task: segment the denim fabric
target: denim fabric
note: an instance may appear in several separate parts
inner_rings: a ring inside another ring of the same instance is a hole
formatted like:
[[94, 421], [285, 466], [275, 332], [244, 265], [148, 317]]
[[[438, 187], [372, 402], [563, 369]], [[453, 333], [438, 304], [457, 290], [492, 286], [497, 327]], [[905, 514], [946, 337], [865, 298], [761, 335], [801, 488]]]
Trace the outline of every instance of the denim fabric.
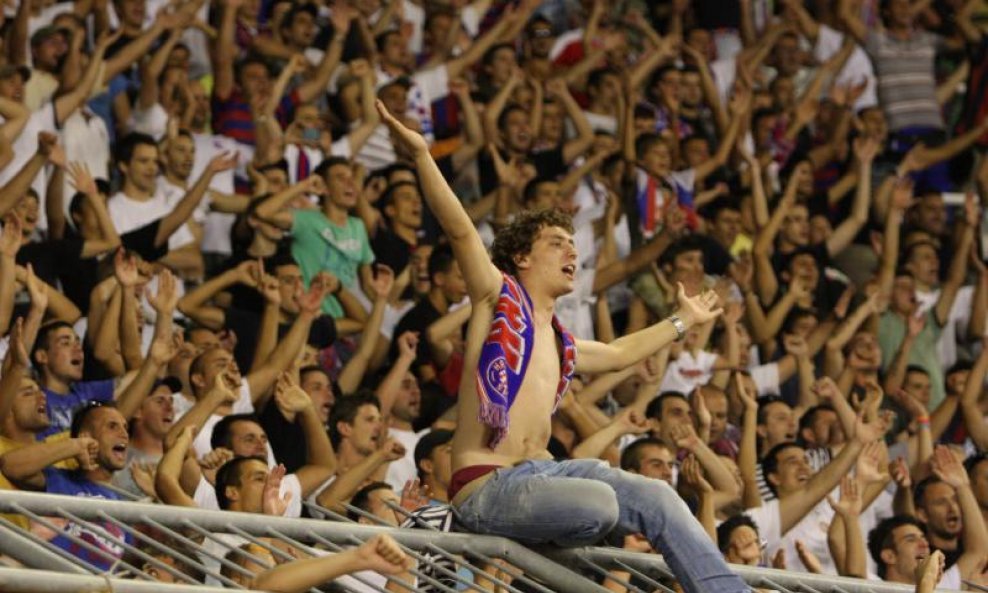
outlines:
[[570, 460], [561, 462], [549, 461], [527, 461], [517, 466], [496, 470], [490, 479], [464, 501], [457, 510], [461, 525], [473, 532], [507, 537], [525, 543], [553, 543], [564, 546], [593, 545], [614, 529], [621, 533], [643, 533], [655, 549], [660, 551], [687, 593], [734, 593], [751, 591], [740, 578], [729, 570], [721, 554], [676, 492], [666, 483], [613, 468], [600, 460]]

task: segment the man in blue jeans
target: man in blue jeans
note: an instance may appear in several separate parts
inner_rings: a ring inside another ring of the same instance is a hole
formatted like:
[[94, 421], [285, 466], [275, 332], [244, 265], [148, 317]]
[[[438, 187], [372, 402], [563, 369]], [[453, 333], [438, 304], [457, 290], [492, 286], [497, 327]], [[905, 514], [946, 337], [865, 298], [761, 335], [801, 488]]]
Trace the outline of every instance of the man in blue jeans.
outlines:
[[627, 473], [595, 460], [555, 462], [546, 449], [550, 434], [550, 419], [575, 372], [601, 373], [629, 367], [685, 334], [690, 326], [714, 320], [721, 312], [712, 291], [688, 298], [680, 285], [677, 312], [661, 322], [608, 344], [574, 339], [554, 318], [555, 299], [573, 290], [577, 259], [569, 217], [556, 211], [524, 212], [497, 235], [490, 257], [460, 201], [445, 182], [422, 136], [401, 125], [379, 101], [378, 108], [394, 139], [414, 158], [426, 201], [448, 237], [465, 279], [472, 306], [460, 385], [458, 426], [453, 439], [453, 475], [448, 493], [463, 525], [474, 532], [505, 536], [527, 543], [552, 542], [563, 545], [593, 544], [612, 530], [643, 534], [664, 557], [687, 593], [733, 593], [751, 590], [729, 570], [719, 551], [672, 488], [663, 482]]

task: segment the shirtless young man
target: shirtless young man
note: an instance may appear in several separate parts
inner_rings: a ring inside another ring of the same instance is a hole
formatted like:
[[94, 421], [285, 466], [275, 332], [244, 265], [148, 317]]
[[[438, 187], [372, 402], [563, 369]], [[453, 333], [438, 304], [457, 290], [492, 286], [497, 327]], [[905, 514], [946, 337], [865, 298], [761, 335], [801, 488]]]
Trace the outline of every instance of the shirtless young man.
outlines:
[[492, 250], [492, 262], [460, 201], [445, 182], [422, 137], [400, 124], [379, 101], [378, 109], [394, 140], [413, 155], [427, 202], [448, 237], [465, 279], [473, 308], [467, 332], [464, 368], [460, 386], [458, 427], [453, 440], [453, 475], [449, 493], [462, 525], [473, 532], [504, 536], [527, 543], [552, 542], [563, 545], [592, 545], [613, 529], [626, 533], [643, 533], [664, 557], [687, 593], [737, 593], [751, 590], [729, 570], [718, 550], [674, 490], [664, 482], [628, 473], [596, 460], [553, 461], [546, 448], [550, 434], [550, 419], [574, 372], [601, 373], [629, 367], [683, 335], [690, 326], [714, 319], [722, 311], [714, 309], [716, 297], [712, 292], [688, 299], [680, 286], [678, 312], [665, 321], [607, 344], [573, 339], [554, 319], [555, 299], [573, 290], [576, 256], [569, 217], [554, 211], [526, 212], [498, 234]]

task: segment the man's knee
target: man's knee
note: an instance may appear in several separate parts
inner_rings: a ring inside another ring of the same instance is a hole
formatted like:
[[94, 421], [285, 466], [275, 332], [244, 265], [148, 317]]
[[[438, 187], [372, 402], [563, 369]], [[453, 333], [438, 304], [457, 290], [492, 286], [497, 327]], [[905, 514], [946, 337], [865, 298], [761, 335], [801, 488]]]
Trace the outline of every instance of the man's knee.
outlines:
[[579, 506], [566, 522], [569, 528], [566, 534], [558, 539], [557, 543], [565, 545], [581, 545], [595, 543], [608, 533], [617, 525], [619, 518], [619, 506], [616, 494], [612, 488], [606, 484], [598, 482], [589, 482], [573, 490], [570, 495], [574, 501], [578, 501]]

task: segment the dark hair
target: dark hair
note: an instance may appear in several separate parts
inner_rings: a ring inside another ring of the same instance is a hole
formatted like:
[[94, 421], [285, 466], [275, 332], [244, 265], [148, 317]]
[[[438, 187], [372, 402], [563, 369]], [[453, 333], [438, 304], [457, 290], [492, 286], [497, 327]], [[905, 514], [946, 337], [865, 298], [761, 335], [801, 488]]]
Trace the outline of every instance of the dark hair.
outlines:
[[229, 486], [240, 486], [242, 476], [241, 471], [241, 467], [248, 462], [254, 461], [258, 461], [262, 463], [267, 467], [267, 460], [263, 458], [254, 456], [248, 457], [237, 457], [228, 461], [217, 470], [215, 478], [215, 491], [219, 508], [222, 510], [228, 510], [230, 502], [226, 494], [226, 488]]
[[280, 24], [280, 29], [289, 29], [294, 23], [295, 17], [302, 13], [308, 13], [314, 20], [318, 19], [318, 9], [314, 4], [304, 3], [292, 3], [292, 5], [282, 18]]
[[429, 457], [436, 448], [444, 445], [451, 441], [454, 435], [453, 431], [442, 429], [435, 429], [427, 433], [420, 438], [414, 449], [413, 456], [417, 473], [420, 479], [425, 479], [420, 465], [421, 461]]
[[236, 65], [236, 69], [235, 73], [237, 81], [239, 82], [245, 68], [251, 65], [256, 64], [262, 66], [270, 77], [273, 73], [273, 69], [271, 63], [264, 56], [254, 53], [250, 53], [239, 61]]
[[517, 111], [521, 112], [527, 116], [527, 110], [522, 106], [516, 103], [511, 103], [504, 108], [497, 118], [497, 130], [503, 131], [509, 116], [513, 113]]
[[979, 452], [972, 455], [965, 460], [964, 466], [969, 475], [973, 473], [975, 469], [979, 464], [988, 460], [988, 452]]
[[528, 182], [525, 186], [523, 192], [523, 203], [527, 206], [534, 199], [539, 187], [543, 184], [548, 183], [554, 183], [557, 181], [553, 178], [542, 176], [537, 176]]
[[734, 531], [741, 527], [746, 526], [754, 530], [758, 535], [758, 528], [754, 521], [748, 516], [744, 514], [738, 514], [729, 518], [719, 525], [716, 530], [718, 546], [722, 554], [726, 554], [730, 546], [730, 538]]
[[321, 177], [325, 180], [329, 170], [333, 167], [342, 165], [347, 167], [351, 166], [349, 160], [342, 157], [332, 156], [325, 159], [315, 168], [313, 172]]
[[662, 419], [662, 412], [665, 402], [671, 399], [679, 399], [685, 402], [689, 403], [688, 398], [682, 393], [674, 391], [666, 391], [653, 398], [646, 406], [645, 414], [646, 418], [660, 420]]
[[408, 181], [398, 181], [387, 186], [380, 200], [378, 207], [382, 214], [389, 218], [385, 211], [386, 207], [393, 204], [395, 192], [404, 187], [414, 187], [419, 194], [420, 192], [418, 185], [419, 184]]
[[817, 314], [814, 310], [796, 306], [794, 306], [786, 316], [783, 322], [782, 331], [783, 334], [792, 333], [796, 323], [800, 320], [806, 317], [812, 317], [817, 320], [819, 319]]
[[74, 326], [66, 321], [62, 320], [56, 320], [44, 324], [39, 328], [35, 342], [30, 353], [30, 358], [35, 367], [40, 369], [36, 357], [37, 352], [41, 350], [46, 350], [51, 346], [50, 341], [50, 335], [61, 328], [69, 328], [74, 330]]
[[593, 70], [589, 75], [587, 81], [587, 88], [595, 88], [599, 87], [607, 76], [619, 76], [619, 73], [614, 69], [606, 66]]
[[384, 176], [386, 180], [390, 182], [390, 177], [397, 172], [404, 171], [411, 173], [418, 179], [418, 172], [416, 168], [405, 163], [396, 162], [391, 164], [384, 168], [374, 172], [368, 178], [368, 180], [376, 176], [380, 175]]
[[516, 55], [515, 47], [512, 43], [506, 42], [498, 43], [489, 48], [484, 54], [482, 58], [482, 65], [489, 66], [493, 61], [494, 57], [497, 52], [503, 49], [509, 49], [513, 55]]
[[518, 272], [514, 257], [529, 254], [538, 235], [543, 228], [552, 227], [559, 227], [573, 233], [572, 220], [569, 215], [557, 210], [543, 209], [541, 210], [527, 210], [518, 214], [512, 223], [498, 232], [491, 249], [491, 258], [494, 265], [504, 272], [515, 276]]
[[352, 425], [354, 423], [360, 408], [370, 404], [380, 409], [380, 403], [376, 396], [371, 392], [367, 390], [361, 390], [356, 393], [345, 397], [337, 401], [332, 410], [329, 420], [329, 433], [330, 439], [334, 448], [339, 447], [342, 437], [337, 424], [341, 422]]
[[969, 361], [959, 360], [950, 367], [945, 371], [945, 377], [960, 372], [970, 372], [973, 368], [973, 364]]
[[153, 147], [157, 150], [158, 146], [153, 137], [147, 134], [136, 132], [132, 132], [118, 141], [115, 153], [115, 160], [117, 164], [129, 164], [138, 145], [148, 145]]
[[896, 515], [882, 520], [869, 532], [867, 544], [869, 552], [877, 567], [878, 576], [884, 579], [887, 572], [887, 567], [881, 559], [881, 552], [886, 549], [893, 549], [893, 531], [901, 526], [912, 525], [925, 532], [924, 526], [915, 518], [909, 515]]
[[792, 406], [785, 399], [778, 395], [767, 395], [758, 398], [757, 425], [763, 425], [766, 420], [766, 415], [768, 406], [778, 403], [782, 403], [792, 410]]
[[391, 29], [381, 33], [374, 38], [376, 48], [378, 52], [382, 52], [389, 37], [393, 35], [397, 35], [399, 36], [402, 34], [396, 29]]
[[917, 508], [924, 506], [926, 493], [929, 488], [934, 485], [945, 482], [934, 475], [931, 475], [918, 482], [914, 487], [913, 495], [915, 507]]
[[914, 364], [910, 364], [906, 366], [905, 374], [907, 375], [910, 373], [919, 373], [927, 376], [929, 378], [930, 374], [928, 370], [922, 366]]
[[809, 408], [800, 418], [798, 430], [797, 441], [801, 446], [806, 444], [801, 432], [805, 429], [812, 429], [812, 424], [815, 419], [816, 415], [823, 411], [835, 412], [833, 408], [830, 404], [819, 404]]
[[451, 247], [445, 244], [435, 247], [430, 255], [428, 262], [428, 274], [431, 281], [434, 276], [439, 273], [446, 273], [450, 271], [456, 260]]
[[776, 488], [768, 478], [769, 475], [778, 471], [778, 456], [783, 452], [791, 448], [805, 449], [800, 445], [793, 441], [787, 441], [776, 445], [769, 450], [761, 461], [761, 465], [766, 483], [773, 493], [777, 494]]
[[224, 417], [214, 426], [210, 441], [210, 446], [214, 449], [223, 448], [232, 449], [232, 429], [233, 425], [239, 422], [251, 422], [261, 426], [259, 419], [252, 414], [231, 414]]
[[637, 440], [628, 445], [622, 453], [620, 459], [620, 468], [627, 471], [640, 472], [643, 449], [649, 446], [655, 446], [670, 450], [669, 446], [661, 440], [651, 437], [645, 437]]
[[[640, 160], [644, 154], [654, 146], [660, 144], [666, 145], [666, 143], [662, 136], [654, 132], [647, 132], [638, 136], [638, 137], [635, 141], [635, 157]], [[636, 107], [636, 118], [638, 115]]]
[[[384, 482], [373, 482], [361, 488], [353, 497], [350, 502], [350, 506], [354, 507], [368, 513], [370, 512], [370, 494], [378, 490], [385, 489], [391, 490], [391, 486]], [[358, 521], [361, 515], [350, 509], [347, 509], [347, 517], [354, 522]]]
[[108, 401], [94, 400], [88, 402], [83, 406], [73, 412], [72, 420], [70, 426], [70, 438], [77, 438], [84, 429], [89, 427], [88, 424], [90, 417], [98, 410], [106, 408], [117, 409], [114, 401]]
[[673, 242], [663, 253], [659, 261], [660, 265], [672, 265], [675, 261], [677, 257], [686, 253], [697, 252], [704, 253], [704, 244], [702, 239], [697, 235], [687, 235]]

